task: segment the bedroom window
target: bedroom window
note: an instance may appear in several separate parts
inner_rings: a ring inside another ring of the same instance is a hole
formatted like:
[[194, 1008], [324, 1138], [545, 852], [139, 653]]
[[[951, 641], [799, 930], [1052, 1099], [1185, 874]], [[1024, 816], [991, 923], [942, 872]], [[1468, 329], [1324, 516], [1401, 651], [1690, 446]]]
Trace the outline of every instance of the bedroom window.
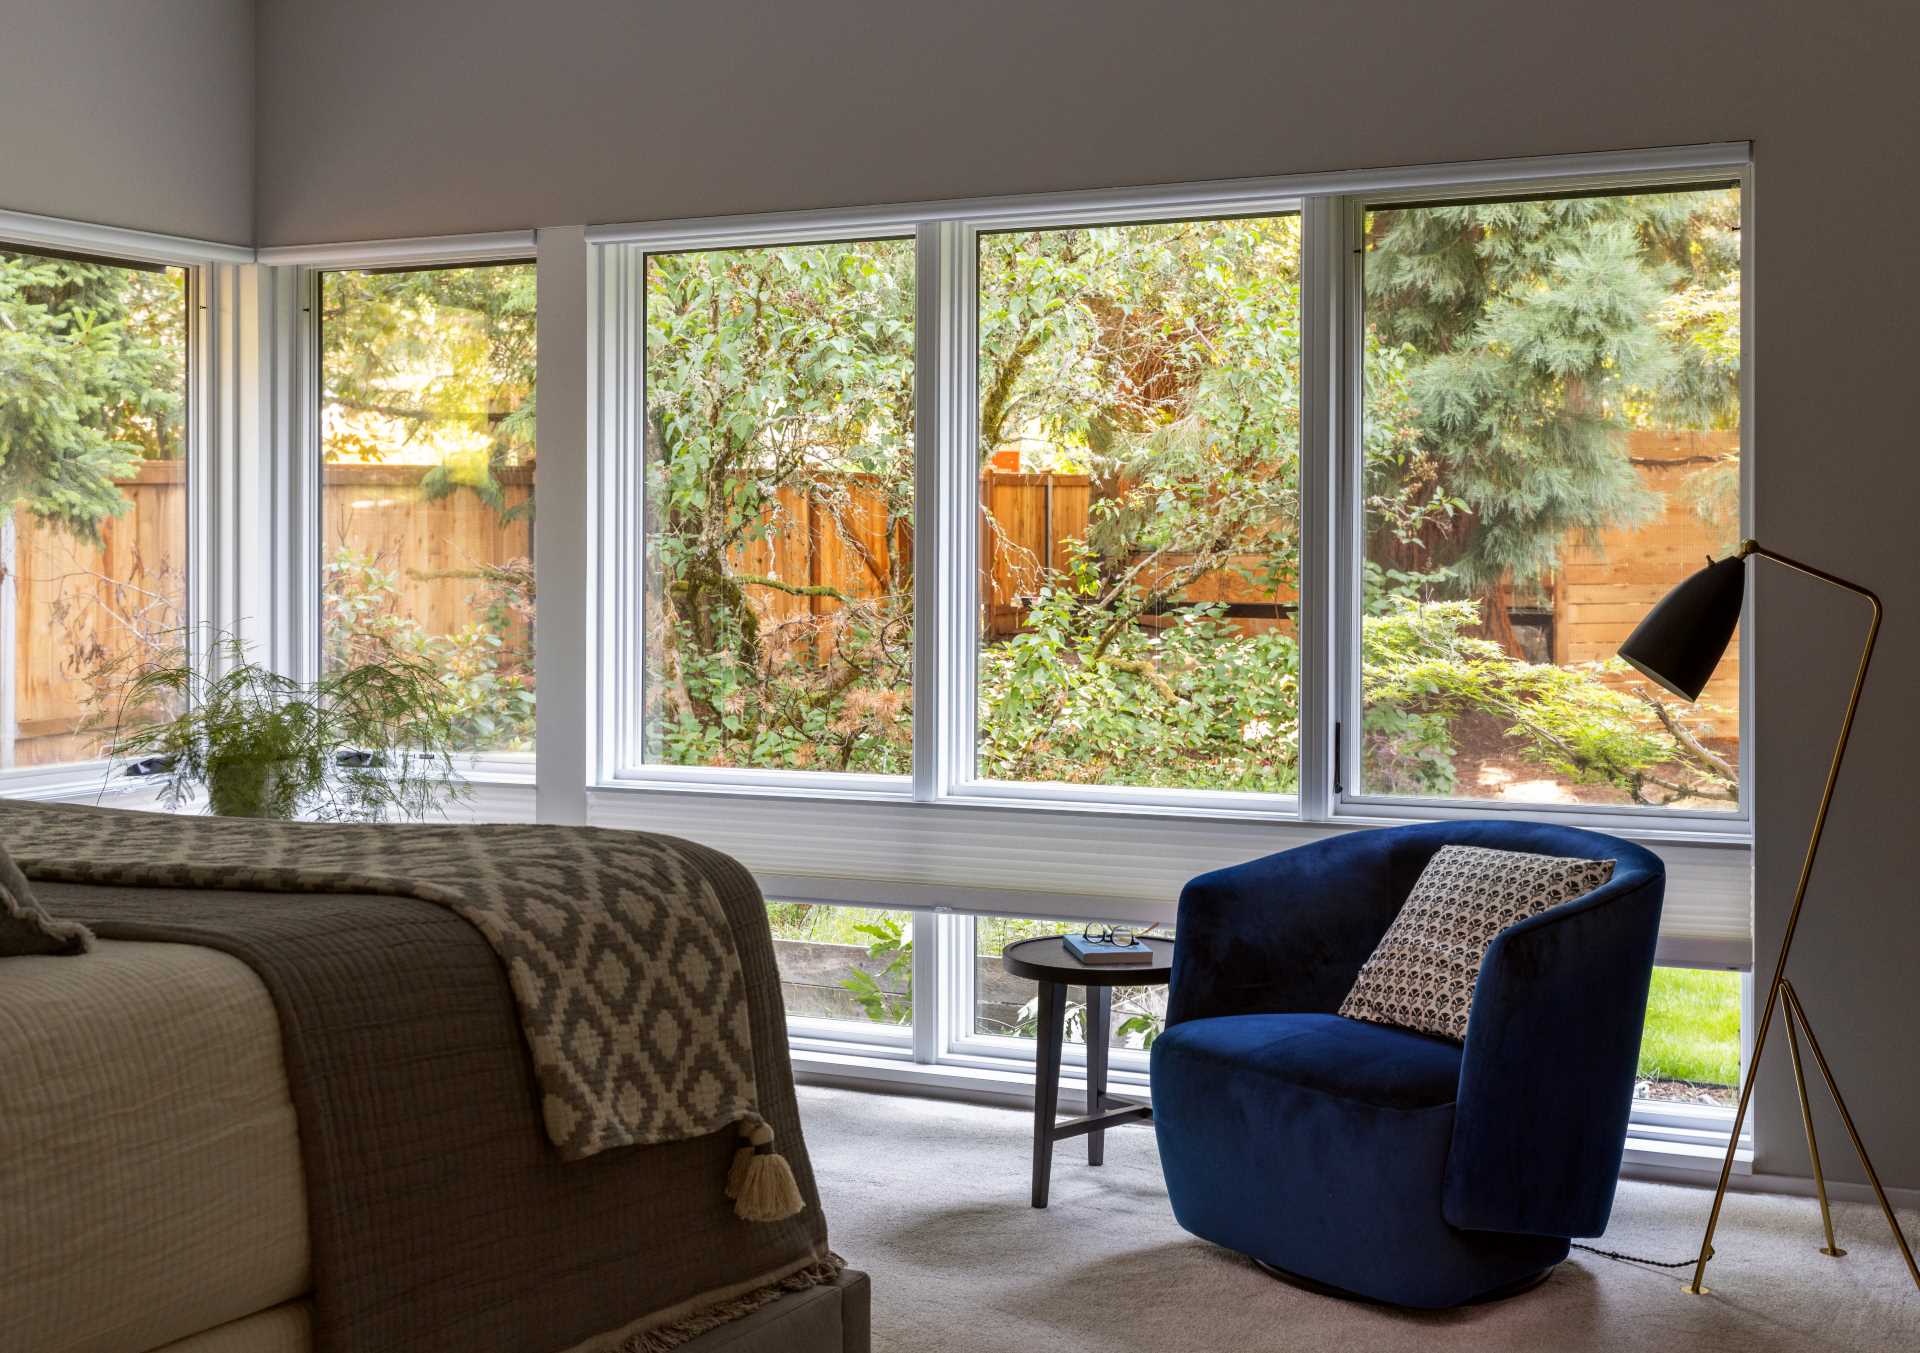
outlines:
[[1299, 576], [1301, 218], [1283, 215], [980, 233], [978, 237], [977, 414], [981, 538], [975, 774], [981, 780], [1293, 794], [1298, 788], [1298, 649], [1294, 628]]
[[322, 662], [336, 668], [391, 653], [429, 663], [447, 675], [466, 750], [478, 754], [532, 755], [534, 718], [535, 267], [528, 261], [460, 267], [328, 271], [319, 276], [321, 494]]
[[915, 256], [911, 240], [882, 239], [647, 254], [644, 263], [644, 572], [642, 758], [655, 766], [904, 777], [913, 768]]
[[0, 767], [43, 767], [95, 760], [114, 725], [169, 711], [123, 709], [117, 696], [136, 667], [178, 651], [188, 620], [189, 271], [184, 268], [0, 248], [0, 478], [9, 506], [0, 528], [0, 645]]
[[1361, 733], [1353, 748], [1360, 796], [1724, 814], [1739, 807], [1740, 676], [1736, 645], [1697, 705], [1687, 706], [1632, 673], [1613, 652], [1647, 610], [1707, 557], [1728, 554], [1741, 536], [1741, 189], [1725, 185], [1366, 207], [1362, 229], [1363, 614], [1359, 620]]

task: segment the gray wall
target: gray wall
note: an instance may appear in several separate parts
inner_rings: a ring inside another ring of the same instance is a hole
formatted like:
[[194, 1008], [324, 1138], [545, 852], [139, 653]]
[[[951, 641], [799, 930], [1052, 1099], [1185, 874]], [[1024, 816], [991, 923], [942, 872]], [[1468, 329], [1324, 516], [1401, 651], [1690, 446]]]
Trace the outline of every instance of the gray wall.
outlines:
[[253, 235], [253, 95], [254, 7], [250, 0], [0, 0], [0, 208], [234, 243], [250, 243]]
[[[1758, 534], [1773, 545], [1879, 587], [1891, 614], [1794, 971], [1886, 1178], [1920, 1188], [1920, 1085], [1910, 1068], [1920, 1009], [1920, 914], [1913, 798], [1920, 748], [1910, 701], [1920, 649], [1920, 573], [1911, 554], [1920, 481], [1911, 410], [1920, 178], [1915, 173], [1911, 53], [1920, 45], [1920, 10], [1872, 0], [1815, 8], [1782, 0], [1618, 0], [1603, 8], [1522, 0], [1380, 0], [1366, 6], [1203, 0], [969, 0], [943, 7], [886, 0], [814, 0], [810, 3], [475, 0], [460, 5], [263, 2], [258, 227], [265, 244], [666, 217], [1744, 139], [1756, 144], [1753, 465]], [[1812, 586], [1769, 573], [1760, 584], [1756, 771], [1758, 931], [1764, 953], [1778, 940], [1862, 615]], [[1763, 1171], [1805, 1172], [1785, 1059], [1767, 1067], [1759, 1109]], [[1830, 1114], [1827, 1159], [1858, 1177]]]

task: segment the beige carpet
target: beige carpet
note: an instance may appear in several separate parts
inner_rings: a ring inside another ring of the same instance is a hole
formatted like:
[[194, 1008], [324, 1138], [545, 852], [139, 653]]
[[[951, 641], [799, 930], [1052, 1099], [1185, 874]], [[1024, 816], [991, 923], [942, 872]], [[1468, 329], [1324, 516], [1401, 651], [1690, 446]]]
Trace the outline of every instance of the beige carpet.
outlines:
[[[1028, 1206], [1029, 1116], [1009, 1110], [808, 1086], [801, 1089], [801, 1108], [835, 1249], [872, 1275], [876, 1353], [1023, 1353], [1284, 1350], [1655, 1350], [1661, 1353], [1920, 1349], [1920, 1302], [1876, 1209], [1852, 1203], [1836, 1209], [1845, 1259], [1820, 1256], [1818, 1213], [1813, 1200], [1735, 1194], [1728, 1202], [1704, 1299], [1684, 1294], [1678, 1272], [1642, 1269], [1577, 1252], [1540, 1287], [1511, 1301], [1448, 1313], [1410, 1314], [1314, 1295], [1271, 1279], [1246, 1261], [1188, 1236], [1172, 1220], [1149, 1127], [1109, 1132], [1106, 1166], [1089, 1170], [1079, 1141], [1057, 1147], [1051, 1207], [1039, 1212]], [[1711, 1195], [1706, 1191], [1628, 1182], [1620, 1191], [1605, 1247], [1679, 1259], [1695, 1244]], [[1920, 1221], [1908, 1215], [1908, 1235], [1920, 1235]]]

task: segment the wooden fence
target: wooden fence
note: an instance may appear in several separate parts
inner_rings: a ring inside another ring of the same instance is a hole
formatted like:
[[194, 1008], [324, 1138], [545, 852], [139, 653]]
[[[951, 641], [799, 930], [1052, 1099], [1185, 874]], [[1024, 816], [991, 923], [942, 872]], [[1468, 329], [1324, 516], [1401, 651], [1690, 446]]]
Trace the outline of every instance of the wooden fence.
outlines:
[[[57, 764], [94, 755], [94, 739], [79, 731], [89, 712], [90, 674], [100, 662], [132, 652], [141, 634], [156, 641], [180, 623], [184, 615], [188, 529], [186, 469], [181, 461], [149, 461], [117, 484], [132, 506], [103, 525], [98, 544], [17, 513], [12, 524], [12, 556], [0, 581], [0, 598], [13, 609], [12, 686], [0, 694], [0, 709], [10, 708], [14, 738], [0, 728], [0, 761], [21, 766]], [[432, 633], [445, 634], [473, 621], [474, 570], [532, 556], [531, 516], [503, 514], [472, 492], [457, 492], [429, 502], [420, 490], [420, 465], [355, 465], [326, 466], [322, 540], [329, 554], [341, 546], [372, 556], [397, 575], [397, 608]], [[532, 492], [533, 470], [507, 470], [501, 484], [506, 509], [524, 505]]]
[[[176, 622], [184, 592], [187, 508], [184, 468], [179, 462], [149, 462], [121, 485], [133, 507], [104, 526], [98, 546], [17, 516], [12, 570], [14, 765], [49, 764], [90, 754], [74, 732], [86, 712], [87, 673], [99, 658], [125, 650], [128, 625], [157, 632]], [[398, 576], [398, 609], [432, 633], [447, 633], [473, 620], [474, 570], [532, 556], [532, 517], [502, 513], [472, 492], [457, 492], [429, 502], [418, 488], [423, 469], [407, 465], [339, 465], [326, 469], [322, 539], [329, 554], [342, 546], [374, 557]], [[1660, 518], [1634, 532], [1604, 532], [1595, 549], [1569, 540], [1564, 571], [1551, 590], [1551, 656], [1558, 663], [1604, 660], [1669, 586], [1729, 543], [1696, 512], [1688, 478], [1737, 446], [1737, 433], [1635, 433], [1628, 451], [1647, 486], [1665, 497]], [[889, 523], [885, 490], [875, 480], [853, 477], [820, 492], [782, 488], [762, 534], [733, 556], [736, 571], [772, 583], [748, 588], [764, 630], [830, 616], [846, 599], [876, 599], [911, 581], [912, 533], [906, 522]], [[1016, 633], [1046, 568], [1066, 568], [1070, 542], [1084, 537], [1098, 485], [1087, 476], [990, 470], [982, 476], [981, 577], [984, 626], [992, 639]], [[1235, 568], [1201, 577], [1181, 592], [1182, 601], [1221, 601], [1244, 632], [1292, 625], [1293, 593], [1260, 589]], [[1736, 705], [1739, 677], [1736, 653], [1718, 671], [1704, 699], [1729, 711]], [[533, 470], [508, 471], [502, 486], [507, 509], [524, 505], [532, 494]], [[812, 642], [831, 642], [814, 625], [797, 629]]]
[[[1597, 662], [1610, 658], [1641, 618], [1675, 584], [1713, 557], [1724, 555], [1738, 542], [1737, 520], [1716, 528], [1695, 507], [1694, 477], [1739, 449], [1738, 432], [1672, 433], [1636, 430], [1629, 438], [1628, 452], [1645, 486], [1661, 495], [1665, 504], [1656, 519], [1633, 531], [1602, 531], [1596, 548], [1571, 539], [1565, 552], [1562, 573], [1554, 589], [1552, 657], [1556, 664]], [[1702, 702], [1730, 713], [1737, 709], [1740, 671], [1738, 637], [1702, 694]], [[1716, 742], [1734, 742], [1738, 725], [1730, 718], [1716, 719]]]

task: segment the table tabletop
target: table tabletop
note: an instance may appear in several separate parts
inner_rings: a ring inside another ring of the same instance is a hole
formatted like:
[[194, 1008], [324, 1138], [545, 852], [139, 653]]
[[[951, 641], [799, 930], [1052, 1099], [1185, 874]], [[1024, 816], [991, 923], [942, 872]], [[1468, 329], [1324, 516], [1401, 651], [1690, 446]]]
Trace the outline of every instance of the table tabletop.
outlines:
[[1043, 937], [1015, 942], [1004, 949], [1002, 955], [1003, 966], [1010, 974], [1032, 980], [1086, 986], [1128, 986], [1160, 984], [1169, 981], [1174, 947], [1173, 939], [1150, 935], [1139, 942], [1152, 948], [1153, 961], [1145, 964], [1088, 965], [1069, 954], [1060, 937]]

